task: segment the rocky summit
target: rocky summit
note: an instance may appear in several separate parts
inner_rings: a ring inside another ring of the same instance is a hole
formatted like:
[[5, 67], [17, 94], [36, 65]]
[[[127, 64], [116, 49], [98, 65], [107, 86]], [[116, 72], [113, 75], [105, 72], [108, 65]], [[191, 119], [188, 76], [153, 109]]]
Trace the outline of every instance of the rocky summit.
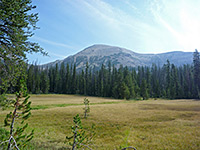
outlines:
[[180, 66], [184, 64], [192, 64], [193, 58], [193, 54], [192, 52], [188, 52], [176, 51], [164, 53], [156, 54], [146, 54], [136, 53], [131, 50], [114, 46], [105, 45], [97, 44], [99, 45], [95, 45], [88, 47], [74, 55], [68, 57], [63, 60], [58, 60], [48, 64], [42, 65], [43, 67], [50, 66], [55, 66], [56, 64], [61, 65], [61, 63], [67, 64], [76, 64], [76, 68], [79, 70], [85, 68], [87, 61], [89, 65], [89, 67], [98, 69], [100, 68], [102, 64], [107, 65], [110, 61], [112, 65], [114, 64], [117, 68], [121, 65], [131, 67], [146, 66], [150, 66], [153, 64], [157, 64], [155, 65], [161, 66], [166, 63], [167, 59], [168, 60], [177, 66]]

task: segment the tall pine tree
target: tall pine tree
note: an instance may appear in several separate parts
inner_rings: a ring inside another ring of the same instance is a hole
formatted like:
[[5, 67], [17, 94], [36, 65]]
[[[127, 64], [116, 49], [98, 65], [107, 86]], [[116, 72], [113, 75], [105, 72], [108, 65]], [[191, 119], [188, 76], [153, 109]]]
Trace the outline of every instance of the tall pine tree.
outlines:
[[197, 97], [195, 98], [200, 98], [200, 62], [199, 53], [197, 49], [196, 49], [193, 55], [194, 70], [194, 75], [195, 89]]

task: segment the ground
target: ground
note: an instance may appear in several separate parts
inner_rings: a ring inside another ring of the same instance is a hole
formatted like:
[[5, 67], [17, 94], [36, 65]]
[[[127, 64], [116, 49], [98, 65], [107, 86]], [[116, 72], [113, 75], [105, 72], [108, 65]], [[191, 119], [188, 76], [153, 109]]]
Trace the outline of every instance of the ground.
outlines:
[[[143, 101], [129, 100], [119, 100], [107, 98], [87, 97], [90, 102], [90, 111], [88, 119], [83, 119], [84, 113], [84, 96], [70, 95], [31, 95], [32, 107], [32, 116], [28, 119], [29, 127], [29, 131], [34, 128], [35, 132], [34, 138], [31, 143], [36, 149], [47, 149], [51, 150], [58, 149], [65, 149], [69, 147], [68, 142], [65, 137], [72, 135], [70, 126], [73, 125], [73, 118], [76, 114], [80, 114], [83, 126], [86, 131], [90, 129], [92, 125], [95, 125], [95, 130], [96, 134], [93, 140], [93, 145], [89, 145], [94, 149], [101, 150], [109, 150], [120, 149], [120, 147], [132, 146], [140, 150], [200, 150], [200, 101], [196, 100], [147, 100]], [[0, 111], [0, 125], [3, 126], [3, 120], [8, 111]]]

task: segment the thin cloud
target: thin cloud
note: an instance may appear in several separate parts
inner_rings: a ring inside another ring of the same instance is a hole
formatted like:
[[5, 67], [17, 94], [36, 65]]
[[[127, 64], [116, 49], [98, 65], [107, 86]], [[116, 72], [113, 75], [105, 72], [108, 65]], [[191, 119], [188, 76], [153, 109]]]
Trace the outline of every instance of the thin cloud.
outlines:
[[52, 55], [60, 58], [61, 59], [63, 59], [67, 57], [56, 53], [50, 52], [49, 51], [49, 55], [52, 56]]
[[72, 46], [65, 44], [52, 41], [39, 37], [35, 36], [32, 38], [38, 41], [46, 43], [51, 45], [63, 47], [68, 48], [74, 48]]
[[166, 29], [172, 33], [175, 37], [180, 38], [180, 36], [178, 32], [174, 29], [172, 28], [174, 27], [170, 26], [170, 24], [165, 21], [160, 15], [159, 10], [160, 12], [161, 7], [157, 1], [155, 1], [151, 3], [155, 3], [156, 9], [152, 7], [154, 6], [152, 4], [151, 11], [151, 12], [158, 23], [163, 25]]
[[128, 5], [134, 10], [138, 11], [138, 8], [134, 5], [130, 2], [132, 1], [127, 0], [123, 1]]
[[84, 7], [86, 7], [85, 11], [89, 11], [86, 13], [93, 15], [94, 17], [94, 18], [103, 20], [105, 24], [106, 24], [113, 28], [118, 29], [119, 29], [119, 26], [120, 22], [117, 18], [116, 20], [116, 15], [118, 14], [114, 13], [113, 8], [106, 3], [102, 1], [98, 0], [94, 1], [88, 1], [84, 0], [83, 2], [82, 0]]
[[144, 16], [140, 10], [133, 4], [133, 1], [129, 0], [124, 0], [124, 3], [128, 5], [135, 13], [143, 17], [144, 17]]
[[[113, 6], [112, 6], [104, 1], [100, 0], [83, 0], [79, 1], [79, 0], [76, 2], [80, 4], [78, 5], [83, 8], [85, 8], [81, 10], [83, 11], [94, 18], [96, 20], [102, 20], [104, 25], [106, 24], [111, 30], [120, 31], [124, 29], [128, 30], [129, 28], [131, 31], [132, 32], [136, 32], [142, 28], [146, 28], [148, 25], [136, 19], [125, 12]], [[141, 13], [135, 7], [134, 10], [134, 11], [138, 13]], [[130, 7], [134, 7], [131, 3], [127, 3], [130, 5]], [[76, 4], [75, 2], [74, 5]], [[126, 3], [128, 2], [124, 2]]]

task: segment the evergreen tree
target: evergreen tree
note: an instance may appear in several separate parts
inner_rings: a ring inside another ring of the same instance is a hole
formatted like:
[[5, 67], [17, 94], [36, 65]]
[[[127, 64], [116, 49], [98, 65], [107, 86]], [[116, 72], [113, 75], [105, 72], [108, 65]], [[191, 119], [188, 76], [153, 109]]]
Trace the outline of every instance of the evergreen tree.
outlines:
[[[52, 93], [54, 92], [54, 71], [53, 67], [50, 67], [49, 72], [48, 70], [49, 74], [49, 83], [50, 85], [49, 92]], [[28, 78], [28, 80], [29, 80], [29, 79]]]
[[176, 96], [176, 78], [175, 71], [175, 67], [172, 63], [170, 73], [170, 78], [169, 93], [169, 97], [170, 99], [174, 99]]
[[143, 99], [143, 100], [147, 100], [149, 98], [147, 85], [146, 81], [143, 77], [140, 90], [141, 96]]
[[27, 83], [27, 87], [29, 92], [32, 93], [34, 89], [34, 84], [33, 86], [34, 82], [34, 65], [33, 64], [29, 66], [31, 67], [28, 68], [28, 72], [27, 73], [28, 77], [26, 78], [28, 78]]
[[66, 89], [66, 82], [65, 73], [65, 69], [64, 62], [62, 62], [61, 65], [60, 70], [60, 74], [59, 72], [60, 76], [60, 82], [59, 80], [60, 87], [59, 85], [60, 88], [59, 93], [65, 93]]
[[155, 84], [155, 88], [153, 89], [155, 89], [154, 98], [159, 98], [160, 96], [160, 92], [161, 88], [160, 90], [159, 80], [157, 79]]
[[[14, 108], [13, 112], [8, 113], [4, 121], [5, 125], [6, 126], [10, 126], [10, 133], [7, 143], [8, 141], [7, 148], [8, 150], [13, 149], [17, 149], [26, 147], [27, 144], [33, 137], [34, 130], [29, 134], [28, 135], [22, 132], [28, 127], [28, 123], [24, 124], [26, 123], [23, 122], [29, 118], [31, 114], [30, 109], [31, 111], [30, 104], [31, 106], [31, 102], [28, 101], [29, 97], [27, 93], [27, 90], [25, 80], [25, 75], [22, 71], [22, 73], [18, 81], [17, 86], [16, 100], [13, 100], [12, 103], [12, 107]], [[20, 122], [20, 126], [16, 127], [15, 128], [15, 124], [17, 120], [21, 120]]]
[[157, 70], [157, 66], [154, 64], [152, 64], [151, 71], [151, 83], [152, 89], [151, 93], [152, 97], [157, 98], [158, 98], [157, 92], [158, 88], [157, 81], [158, 81]]
[[[137, 74], [135, 68], [133, 69], [131, 75], [132, 73], [131, 77], [132, 75], [132, 79], [134, 88], [134, 92], [133, 95], [134, 93], [133, 98], [138, 98], [140, 95], [140, 91], [137, 81], [136, 82]], [[135, 96], [134, 97], [134, 95], [135, 95]]]
[[145, 78], [147, 83], [147, 87], [148, 91], [146, 92], [150, 93], [150, 96], [152, 96], [151, 84], [150, 80], [151, 82], [151, 76], [149, 67], [145, 67]]
[[99, 81], [100, 87], [99, 85], [100, 90], [99, 88], [100, 92], [99, 95], [103, 97], [104, 97], [108, 94], [105, 93], [107, 93], [106, 89], [107, 91], [107, 78], [106, 69], [104, 63], [103, 65], [102, 63], [101, 68], [99, 72]]
[[94, 124], [92, 127], [89, 134], [86, 134], [86, 133], [83, 127], [82, 128], [82, 123], [80, 118], [78, 113], [74, 118], [73, 120], [74, 124], [74, 126], [71, 126], [72, 131], [73, 135], [69, 137], [67, 135], [66, 138], [67, 140], [71, 140], [72, 138], [73, 142], [69, 142], [69, 145], [72, 146], [72, 150], [75, 150], [81, 148], [85, 149], [84, 148], [84, 147], [88, 149], [92, 149], [87, 145], [90, 145], [95, 134], [94, 131]]
[[48, 75], [47, 70], [45, 70], [41, 72], [41, 83], [40, 87], [41, 91], [43, 94], [47, 94], [49, 91], [49, 79]]
[[135, 93], [134, 82], [131, 75], [130, 70], [129, 72], [128, 67], [125, 67], [124, 72], [124, 80], [126, 87], [127, 85], [126, 90], [125, 94], [126, 92], [126, 99], [135, 98]]
[[138, 85], [139, 86], [140, 86], [142, 81], [142, 73], [141, 68], [142, 67], [138, 66], [137, 71], [137, 79], [136, 77]]
[[127, 99], [127, 100], [131, 98], [130, 90], [129, 89], [127, 85], [123, 82], [122, 85], [122, 91], [123, 89], [122, 93], [122, 97], [123, 99]]
[[97, 95], [98, 88], [97, 81], [97, 77], [94, 73], [93, 75], [93, 80], [94, 78], [93, 85], [93, 96], [97, 96], [98, 94]]
[[84, 93], [85, 83], [85, 77], [83, 69], [81, 72], [80, 79], [79, 90], [81, 95], [82, 93], [82, 96], [85, 92]]
[[72, 94], [76, 94], [76, 64], [74, 64], [72, 78], [72, 86], [71, 84], [72, 89], [72, 91], [71, 89]]
[[53, 83], [54, 89], [54, 93], [59, 93], [60, 87], [59, 80], [60, 82], [60, 76], [58, 68], [58, 64], [56, 64], [56, 66], [54, 70], [54, 79]]
[[200, 98], [200, 62], [199, 53], [197, 49], [196, 49], [193, 55], [193, 59], [194, 69], [194, 78], [195, 88], [196, 90], [195, 89], [197, 97], [195, 98]]
[[88, 80], [88, 95], [92, 96], [90, 95], [92, 95], [92, 90], [93, 84], [92, 79], [93, 81], [92, 76], [92, 71], [90, 67], [89, 71]]
[[85, 97], [84, 102], [85, 107], [83, 108], [84, 112], [84, 118], [87, 118], [88, 114], [90, 111], [89, 103], [90, 101], [86, 98]]
[[197, 92], [193, 92], [196, 90], [193, 89], [194, 85], [194, 81], [192, 72], [193, 68], [192, 67], [188, 65], [184, 65], [183, 68], [183, 73], [182, 75], [184, 79], [183, 82], [183, 87], [184, 97], [187, 98], [193, 98], [196, 96], [194, 95], [192, 94]]
[[166, 92], [167, 98], [170, 98], [171, 97], [170, 93], [170, 89], [172, 89], [171, 76], [170, 70], [171, 70], [170, 64], [169, 60], [167, 60], [166, 69]]
[[67, 64], [66, 69], [66, 73], [65, 84], [66, 88], [65, 89], [65, 93], [68, 94], [70, 93], [70, 82], [71, 78], [70, 73], [71, 75], [70, 71], [69, 64]]
[[35, 68], [34, 73], [34, 81], [35, 89], [33, 93], [36, 94], [40, 94], [41, 93], [40, 86], [41, 79], [40, 78], [40, 73], [39, 68], [40, 67], [36, 66], [35, 66], [34, 70]]
[[88, 85], [89, 76], [88, 78], [89, 65], [87, 61], [85, 71], [85, 90], [84, 88], [85, 93], [84, 91], [85, 95], [88, 95], [89, 83]]
[[[15, 128], [15, 121], [18, 121], [17, 118], [27, 119], [30, 115], [30, 102], [28, 102], [29, 97], [28, 97], [27, 93], [25, 77], [26, 77], [25, 73], [26, 71], [24, 67], [27, 59], [26, 56], [27, 53], [40, 52], [45, 54], [38, 44], [30, 41], [29, 39], [33, 34], [33, 32], [36, 28], [36, 24], [38, 20], [38, 15], [30, 12], [30, 11], [36, 7], [30, 4], [33, 2], [30, 0], [17, 1], [15, 0], [1, 0], [0, 3], [0, 59], [1, 57], [0, 66], [0, 94], [0, 105], [3, 106], [11, 104], [13, 111], [9, 114], [7, 116], [5, 120], [5, 125], [10, 125], [10, 132], [8, 140], [8, 145], [7, 149], [9, 150], [14, 148], [18, 149], [24, 146], [26, 142], [29, 142], [32, 138], [33, 132], [29, 136], [22, 133], [27, 128], [27, 124], [24, 125], [24, 121], [20, 121], [22, 126]], [[8, 87], [12, 87], [16, 86], [16, 92], [17, 90], [16, 99], [10, 100], [4, 95], [7, 91]], [[31, 88], [33, 83], [29, 83]], [[29, 72], [31, 77], [31, 72]]]
[[106, 90], [107, 92], [106, 96], [108, 97], [111, 97], [112, 93], [112, 71], [111, 73], [112, 65], [110, 61], [109, 60], [108, 67], [108, 76], [107, 79], [108, 77], [107, 81], [108, 79], [107, 84]]
[[180, 84], [178, 76], [178, 72], [177, 69], [173, 63], [172, 66], [172, 79], [173, 87], [172, 87], [174, 91], [174, 97], [172, 98], [180, 98], [181, 94], [180, 96], [181, 91], [180, 88]]
[[[35, 8], [35, 6], [31, 5], [31, 0], [18, 1], [14, 0], [1, 0], [0, 3], [0, 59], [1, 57], [0, 66], [0, 91], [1, 95], [0, 97], [2, 97], [2, 93], [7, 91], [7, 88], [11, 86], [15, 86], [19, 76], [21, 72], [21, 69], [25, 60], [26, 60], [26, 55], [27, 53], [38, 52], [45, 54], [43, 50], [39, 46], [37, 43], [32, 42], [28, 39], [34, 34], [32, 32], [37, 28], [36, 24], [38, 20], [38, 14], [30, 13], [31, 10]], [[3, 102], [4, 98], [0, 99], [0, 103]]]

